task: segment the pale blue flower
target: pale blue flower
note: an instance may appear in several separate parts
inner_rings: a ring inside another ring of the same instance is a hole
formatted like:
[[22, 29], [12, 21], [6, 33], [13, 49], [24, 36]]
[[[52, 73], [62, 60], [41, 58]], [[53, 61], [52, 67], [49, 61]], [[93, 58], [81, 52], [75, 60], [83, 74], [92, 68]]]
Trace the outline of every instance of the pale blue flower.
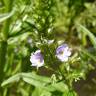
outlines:
[[71, 54], [71, 52], [67, 44], [62, 44], [64, 45], [60, 45], [56, 50], [56, 55], [59, 60], [63, 62], [64, 60], [65, 62], [69, 60], [68, 59]]
[[40, 67], [44, 65], [44, 62], [43, 55], [42, 55], [40, 50], [37, 50], [37, 51], [31, 54], [30, 59], [30, 60], [32, 64], [32, 66], [35, 66]]

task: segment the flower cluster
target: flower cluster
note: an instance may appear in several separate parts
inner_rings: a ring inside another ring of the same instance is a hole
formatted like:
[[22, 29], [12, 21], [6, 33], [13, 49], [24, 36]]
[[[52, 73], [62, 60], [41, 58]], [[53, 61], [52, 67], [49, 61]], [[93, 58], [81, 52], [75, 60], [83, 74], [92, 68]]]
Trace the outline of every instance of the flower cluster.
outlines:
[[[64, 45], [60, 45], [56, 50], [56, 56], [60, 61], [64, 62], [68, 61], [69, 56], [71, 55], [71, 51], [67, 44], [62, 44]], [[44, 65], [44, 59], [42, 54], [40, 50], [37, 50], [37, 51], [31, 54], [30, 59], [30, 60], [32, 64], [32, 66], [35, 66], [40, 67]]]

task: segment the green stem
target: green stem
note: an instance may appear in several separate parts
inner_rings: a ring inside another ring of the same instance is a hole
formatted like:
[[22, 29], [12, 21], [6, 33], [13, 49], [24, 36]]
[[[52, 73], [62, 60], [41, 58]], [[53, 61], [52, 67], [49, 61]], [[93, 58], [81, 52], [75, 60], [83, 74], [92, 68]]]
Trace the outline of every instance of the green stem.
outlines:
[[[4, 42], [5, 41], [7, 41], [9, 32], [10, 22], [11, 24], [11, 19], [10, 18], [8, 19], [4, 22], [2, 31], [3, 35]], [[5, 8], [5, 13], [11, 12], [12, 8], [12, 6], [13, 0], [4, 0]]]
[[[2, 40], [0, 42], [0, 96], [3, 96], [3, 87], [2, 89], [1, 84], [5, 76], [4, 73], [4, 69], [6, 61], [7, 49], [7, 42], [9, 30], [10, 24], [10, 20], [11, 22], [10, 18], [8, 19], [3, 23], [2, 32]], [[12, 4], [13, 0], [4, 0], [5, 8], [4, 12], [6, 13], [10, 12], [12, 8]]]
[[[4, 67], [6, 60], [6, 56], [7, 46], [7, 42], [3, 41], [1, 41], [0, 44], [0, 86], [1, 84], [2, 83], [4, 76]], [[0, 93], [2, 89], [1, 90], [1, 86], [0, 89]], [[1, 96], [1, 95], [0, 94], [0, 96]]]

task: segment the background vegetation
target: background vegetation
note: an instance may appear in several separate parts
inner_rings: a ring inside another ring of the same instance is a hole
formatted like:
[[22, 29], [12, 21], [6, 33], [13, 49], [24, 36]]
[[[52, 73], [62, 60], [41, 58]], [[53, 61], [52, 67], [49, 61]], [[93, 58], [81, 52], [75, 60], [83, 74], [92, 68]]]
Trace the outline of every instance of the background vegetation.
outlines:
[[[95, 77], [96, 71], [96, 0], [0, 0], [0, 86], [0, 96], [96, 96], [96, 75]], [[55, 58], [55, 51], [58, 46], [63, 43], [67, 43], [72, 50], [72, 55], [67, 63], [63, 63]], [[36, 51], [37, 49], [41, 49], [42, 53], [43, 53], [45, 62], [45, 66], [41, 67], [37, 70], [36, 67], [31, 67], [30, 57], [31, 53]], [[54, 43], [48, 45], [48, 40], [54, 40]]]

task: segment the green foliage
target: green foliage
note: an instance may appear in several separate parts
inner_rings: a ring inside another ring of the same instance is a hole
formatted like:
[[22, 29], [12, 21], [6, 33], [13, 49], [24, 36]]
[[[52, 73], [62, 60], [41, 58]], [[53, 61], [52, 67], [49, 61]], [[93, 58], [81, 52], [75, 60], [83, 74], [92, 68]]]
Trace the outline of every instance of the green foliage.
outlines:
[[0, 15], [0, 23], [9, 18], [14, 14], [13, 10], [12, 12], [3, 14]]
[[[0, 96], [56, 96], [78, 96], [79, 94], [75, 90], [74, 85], [73, 83], [77, 84], [78, 81], [82, 79], [87, 79], [87, 75], [91, 72], [90, 71], [95, 69], [96, 65], [96, 9], [96, 2], [95, 0], [91, 1], [87, 0], [0, 0], [0, 86]], [[62, 62], [56, 58], [56, 48], [64, 43], [67, 43], [71, 49], [72, 54], [67, 62]], [[31, 66], [30, 57], [31, 53], [32, 53], [39, 49], [42, 53], [44, 58], [44, 64], [45, 65], [40, 68], [36, 69], [36, 67]], [[91, 93], [91, 95], [89, 96], [96, 96], [96, 91], [95, 93]], [[53, 43], [49, 44], [49, 40], [53, 40]], [[92, 85], [90, 84], [86, 84], [90, 87]], [[92, 78], [95, 82], [96, 78]], [[96, 90], [94, 86], [93, 89], [91, 90]], [[94, 84], [95, 87], [96, 83], [96, 81]]]

